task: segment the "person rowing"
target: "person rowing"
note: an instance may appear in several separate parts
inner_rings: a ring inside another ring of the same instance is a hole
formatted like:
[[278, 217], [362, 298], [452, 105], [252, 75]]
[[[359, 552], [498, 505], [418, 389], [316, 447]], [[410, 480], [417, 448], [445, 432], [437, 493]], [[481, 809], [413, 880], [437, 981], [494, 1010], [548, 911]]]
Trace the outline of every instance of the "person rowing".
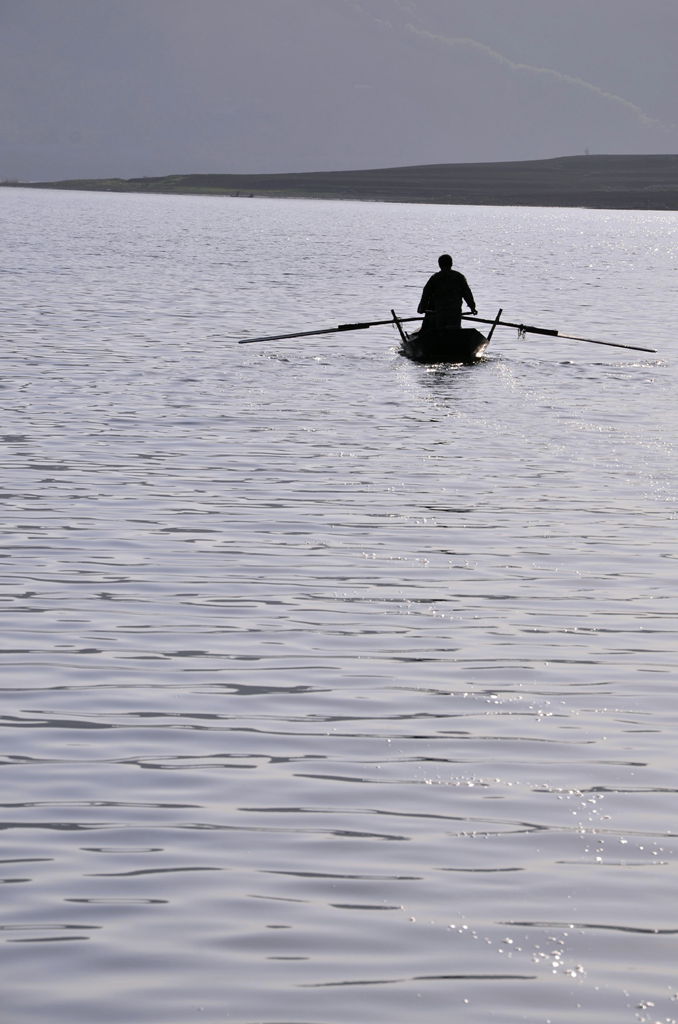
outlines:
[[462, 308], [462, 301], [465, 301], [472, 315], [477, 314], [474, 297], [465, 276], [458, 271], [454, 270], [452, 257], [448, 254], [443, 254], [438, 259], [439, 271], [431, 276], [424, 287], [417, 312], [424, 315], [424, 320], [421, 328], [422, 332], [431, 330], [456, 329], [461, 328]]

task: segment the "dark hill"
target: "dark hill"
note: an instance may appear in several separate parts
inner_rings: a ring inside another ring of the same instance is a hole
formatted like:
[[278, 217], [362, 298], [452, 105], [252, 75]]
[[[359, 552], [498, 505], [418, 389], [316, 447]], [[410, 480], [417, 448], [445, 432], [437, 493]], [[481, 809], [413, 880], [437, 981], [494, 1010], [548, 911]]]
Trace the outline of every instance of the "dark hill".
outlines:
[[95, 179], [32, 183], [30, 187], [133, 192], [289, 197], [449, 204], [510, 205], [672, 210], [678, 209], [678, 155], [606, 156], [565, 157], [543, 160], [496, 163], [446, 164], [349, 171], [266, 174], [195, 174], [123, 179]]

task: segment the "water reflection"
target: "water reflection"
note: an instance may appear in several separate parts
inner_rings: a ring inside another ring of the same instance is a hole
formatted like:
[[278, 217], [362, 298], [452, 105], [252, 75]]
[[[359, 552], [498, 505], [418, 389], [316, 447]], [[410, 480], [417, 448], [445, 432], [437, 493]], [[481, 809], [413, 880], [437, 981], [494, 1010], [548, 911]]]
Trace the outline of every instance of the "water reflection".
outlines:
[[[486, 256], [518, 236], [515, 211], [389, 207], [30, 193], [15, 192], [31, 261], [9, 305], [11, 332], [3, 381], [7, 545], [4, 551], [3, 836], [5, 999], [14, 1024], [100, 1019], [103, 999], [117, 1020], [172, 1024], [196, 1020], [436, 1021], [457, 1011], [466, 1021], [626, 1021], [651, 1001], [657, 1018], [673, 1020], [674, 926], [668, 879], [675, 863], [673, 693], [675, 670], [675, 374], [669, 360], [621, 360], [496, 334], [489, 357], [477, 366], [422, 369], [397, 357], [389, 330], [257, 349], [227, 340], [300, 317], [310, 289], [328, 322], [371, 316], [379, 283], [362, 272], [375, 253], [391, 253], [386, 308], [408, 306], [412, 252], [450, 232], [469, 241], [464, 260], [484, 296], [497, 287]], [[559, 295], [574, 334], [593, 330], [577, 289], [587, 270], [587, 237], [632, 248], [634, 230], [668, 250], [676, 218], [522, 210], [525, 249], [515, 266], [503, 261], [502, 287], [522, 297], [521, 317], [537, 323], [557, 270], [537, 258], [540, 239], [556, 225], [568, 273]], [[637, 262], [601, 288], [598, 333], [631, 331], [643, 275]], [[284, 240], [286, 264], [296, 261], [299, 237], [323, 239], [304, 276], [262, 280], [255, 256], [272, 231]], [[65, 251], [77, 269], [66, 292], [51, 270]], [[661, 335], [661, 302], [646, 325], [648, 339]], [[62, 944], [79, 940], [77, 959]]]

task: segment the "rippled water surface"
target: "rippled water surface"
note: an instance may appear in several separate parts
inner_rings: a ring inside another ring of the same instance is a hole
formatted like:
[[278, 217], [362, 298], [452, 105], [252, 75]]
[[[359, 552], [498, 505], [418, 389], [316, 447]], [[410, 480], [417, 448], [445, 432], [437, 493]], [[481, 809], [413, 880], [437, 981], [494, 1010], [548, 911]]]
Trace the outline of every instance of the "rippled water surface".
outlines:
[[[2, 645], [2, 991], [7, 1024], [329, 1024], [410, 1023], [651, 1024], [678, 1019], [676, 689], [678, 611], [675, 316], [678, 214], [453, 207], [63, 193], [0, 189], [2, 221]], [[580, 335], [658, 348], [657, 355], [497, 331], [485, 362], [473, 367], [419, 367], [400, 358], [390, 327], [239, 347], [238, 338], [414, 313], [422, 284], [445, 249], [468, 275], [482, 313]]]

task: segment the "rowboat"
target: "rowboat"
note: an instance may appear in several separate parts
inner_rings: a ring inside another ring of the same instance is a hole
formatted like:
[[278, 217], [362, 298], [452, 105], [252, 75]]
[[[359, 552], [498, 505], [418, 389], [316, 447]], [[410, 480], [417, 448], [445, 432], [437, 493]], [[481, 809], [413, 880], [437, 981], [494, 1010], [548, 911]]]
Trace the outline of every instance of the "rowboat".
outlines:
[[442, 363], [473, 364], [482, 357], [489, 343], [488, 339], [478, 330], [470, 328], [468, 329], [452, 329], [429, 331], [404, 332], [404, 337], [401, 342], [400, 354], [417, 363], [432, 364]]
[[400, 354], [417, 363], [431, 364], [442, 363], [471, 364], [482, 358], [490, 342], [495, 325], [501, 315], [501, 309], [487, 337], [475, 328], [422, 329], [410, 332], [405, 330], [399, 317], [392, 311], [393, 321], [398, 329], [401, 341]]

